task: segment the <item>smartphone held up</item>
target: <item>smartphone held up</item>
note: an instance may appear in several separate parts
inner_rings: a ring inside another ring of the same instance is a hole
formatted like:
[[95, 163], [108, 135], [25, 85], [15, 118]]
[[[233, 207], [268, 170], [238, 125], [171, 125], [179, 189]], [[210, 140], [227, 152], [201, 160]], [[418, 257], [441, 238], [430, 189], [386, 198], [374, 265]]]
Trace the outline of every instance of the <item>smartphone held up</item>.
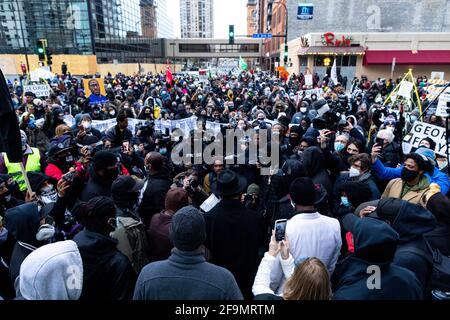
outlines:
[[286, 230], [287, 219], [280, 219], [275, 221], [275, 240], [278, 242], [285, 240], [285, 236]]

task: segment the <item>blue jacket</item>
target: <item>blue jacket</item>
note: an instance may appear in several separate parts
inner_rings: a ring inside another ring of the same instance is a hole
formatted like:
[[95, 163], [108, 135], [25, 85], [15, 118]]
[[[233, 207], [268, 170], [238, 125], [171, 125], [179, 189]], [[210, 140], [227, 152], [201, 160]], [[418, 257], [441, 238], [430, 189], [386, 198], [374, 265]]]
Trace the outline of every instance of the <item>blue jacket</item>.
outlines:
[[[396, 168], [391, 168], [385, 167], [381, 161], [378, 158], [374, 164], [373, 163], [372, 170], [380, 180], [390, 180], [401, 177], [401, 173], [403, 166]], [[435, 183], [439, 185], [442, 193], [446, 195], [450, 189], [450, 182], [449, 177], [445, 174], [441, 172], [435, 167], [432, 175], [425, 173], [425, 174], [429, 179], [430, 183]]]

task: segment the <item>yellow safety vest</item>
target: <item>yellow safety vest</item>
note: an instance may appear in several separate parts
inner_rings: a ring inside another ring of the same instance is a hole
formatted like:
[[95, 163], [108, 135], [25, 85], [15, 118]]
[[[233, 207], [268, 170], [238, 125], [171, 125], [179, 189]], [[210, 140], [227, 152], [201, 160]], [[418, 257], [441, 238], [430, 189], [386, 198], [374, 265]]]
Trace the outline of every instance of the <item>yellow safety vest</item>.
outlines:
[[[24, 178], [21, 172], [20, 163], [13, 163], [9, 162], [7, 155], [3, 153], [4, 162], [6, 167], [8, 171], [8, 174], [12, 176], [13, 180], [17, 181], [19, 185], [21, 191], [25, 191], [27, 188]], [[36, 148], [31, 148], [32, 152], [31, 154], [28, 154], [28, 156], [25, 168], [25, 172], [37, 172], [41, 171], [40, 160], [40, 151]]]
[[161, 108], [158, 106], [154, 106], [154, 119], [158, 119], [160, 118]]

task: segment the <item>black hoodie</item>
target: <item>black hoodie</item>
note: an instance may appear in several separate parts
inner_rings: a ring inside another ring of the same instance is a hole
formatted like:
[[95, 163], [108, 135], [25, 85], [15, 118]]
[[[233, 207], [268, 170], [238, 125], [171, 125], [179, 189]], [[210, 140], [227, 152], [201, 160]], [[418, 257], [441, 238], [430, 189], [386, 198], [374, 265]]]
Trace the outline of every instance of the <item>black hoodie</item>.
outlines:
[[425, 290], [428, 278], [432, 267], [432, 255], [427, 246], [424, 239], [425, 234], [435, 229], [436, 225], [436, 220], [432, 213], [420, 206], [399, 199], [389, 198], [380, 200], [376, 211], [378, 216], [383, 219], [388, 220], [393, 228], [398, 232], [400, 237], [399, 244], [394, 257], [394, 263], [400, 266], [408, 269], [415, 273]]
[[[407, 269], [398, 266], [392, 263], [399, 238], [398, 233], [385, 222], [371, 217], [361, 218], [353, 214], [347, 214], [343, 220], [344, 227], [352, 233], [355, 248], [355, 252], [337, 264], [332, 280], [335, 285], [334, 300], [397, 300], [414, 300], [423, 298], [423, 291], [420, 283], [414, 274]], [[369, 289], [367, 284], [373, 284], [376, 288]]]
[[324, 156], [320, 148], [316, 147], [308, 147], [302, 154], [302, 162], [308, 173], [308, 176], [313, 180], [314, 184], [319, 184], [323, 186], [327, 192], [328, 195], [332, 195], [332, 185], [328, 174], [325, 169]]
[[19, 274], [21, 265], [24, 259], [33, 251], [38, 247], [44, 243], [37, 241], [36, 237], [40, 224], [41, 217], [36, 203], [27, 203], [5, 211], [5, 227], [8, 231], [17, 241], [14, 247], [10, 264], [10, 278], [13, 284]]

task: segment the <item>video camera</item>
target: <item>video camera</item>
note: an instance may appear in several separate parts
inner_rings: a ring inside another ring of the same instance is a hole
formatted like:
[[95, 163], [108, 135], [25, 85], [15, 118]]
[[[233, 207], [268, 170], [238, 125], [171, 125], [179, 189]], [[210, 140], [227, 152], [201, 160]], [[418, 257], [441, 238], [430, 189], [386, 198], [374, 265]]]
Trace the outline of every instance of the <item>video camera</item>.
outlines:
[[319, 130], [328, 129], [336, 131], [338, 123], [340, 119], [341, 113], [343, 111], [342, 106], [330, 100], [330, 105], [326, 99], [321, 99], [316, 101], [312, 104], [312, 108], [314, 108], [317, 112], [319, 116], [313, 119], [313, 127]]

